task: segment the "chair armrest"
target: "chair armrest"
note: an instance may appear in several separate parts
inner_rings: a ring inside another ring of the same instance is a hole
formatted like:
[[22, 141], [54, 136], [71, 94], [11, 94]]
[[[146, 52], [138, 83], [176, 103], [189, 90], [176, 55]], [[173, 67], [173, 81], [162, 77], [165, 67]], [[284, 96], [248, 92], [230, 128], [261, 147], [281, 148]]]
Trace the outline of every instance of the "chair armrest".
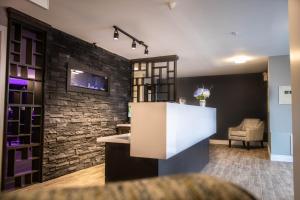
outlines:
[[239, 125], [235, 127], [229, 127], [229, 129], [227, 130], [232, 131], [240, 131], [241, 129], [241, 125]]
[[264, 122], [260, 122], [255, 128], [246, 130], [247, 134], [247, 140], [250, 141], [259, 141], [263, 140], [264, 128]]
[[242, 126], [241, 124], [235, 127], [229, 127], [228, 130], [228, 137], [230, 138], [231, 133], [234, 131], [240, 131]]

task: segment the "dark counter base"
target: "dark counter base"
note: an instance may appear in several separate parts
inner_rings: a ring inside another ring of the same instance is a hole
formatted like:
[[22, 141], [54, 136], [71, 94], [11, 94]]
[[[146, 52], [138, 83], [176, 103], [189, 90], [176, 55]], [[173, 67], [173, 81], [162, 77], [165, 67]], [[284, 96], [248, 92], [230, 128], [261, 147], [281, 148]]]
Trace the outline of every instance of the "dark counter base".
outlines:
[[200, 172], [203, 168], [209, 161], [209, 140], [207, 139], [196, 144], [182, 152], [174, 156], [169, 159], [165, 160], [146, 158], [130, 157], [130, 144], [110, 143], [106, 143], [105, 150], [105, 181], [108, 182], [115, 181], [128, 180], [151, 177], [183, 173]]

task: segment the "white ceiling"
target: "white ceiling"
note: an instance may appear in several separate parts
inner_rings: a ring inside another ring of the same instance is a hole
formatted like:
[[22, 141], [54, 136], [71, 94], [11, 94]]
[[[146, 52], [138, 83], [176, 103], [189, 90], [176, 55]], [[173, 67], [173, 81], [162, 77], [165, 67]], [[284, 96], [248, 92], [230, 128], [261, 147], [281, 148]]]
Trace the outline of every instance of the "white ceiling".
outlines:
[[[288, 27], [287, 0], [176, 0], [177, 4], [175, 9], [169, 10], [165, 0], [50, 0], [50, 10], [46, 10], [26, 0], [0, 0], [0, 6], [11, 6], [45, 22], [56, 28], [90, 42], [97, 42], [98, 46], [129, 59], [144, 57], [144, 50], [141, 46], [134, 50], [131, 49], [131, 40], [121, 34], [118, 41], [113, 41], [113, 25], [117, 25], [149, 45], [150, 56], [160, 56], [174, 54], [179, 55], [178, 72], [179, 76], [193, 76], [260, 72], [266, 70], [267, 62], [267, 56], [283, 55], [288, 54]], [[241, 54], [250, 56], [254, 59], [246, 63], [237, 65], [227, 61], [230, 57]], [[231, 35], [231, 31], [238, 32], [237, 38]]]

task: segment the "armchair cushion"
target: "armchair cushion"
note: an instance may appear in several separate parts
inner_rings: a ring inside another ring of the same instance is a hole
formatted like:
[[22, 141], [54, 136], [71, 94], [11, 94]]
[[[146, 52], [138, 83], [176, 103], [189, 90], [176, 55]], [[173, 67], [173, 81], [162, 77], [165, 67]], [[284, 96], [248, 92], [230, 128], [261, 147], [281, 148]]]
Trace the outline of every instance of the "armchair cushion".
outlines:
[[234, 136], [245, 137], [247, 136], [247, 132], [245, 131], [232, 131], [230, 135], [230, 136]]

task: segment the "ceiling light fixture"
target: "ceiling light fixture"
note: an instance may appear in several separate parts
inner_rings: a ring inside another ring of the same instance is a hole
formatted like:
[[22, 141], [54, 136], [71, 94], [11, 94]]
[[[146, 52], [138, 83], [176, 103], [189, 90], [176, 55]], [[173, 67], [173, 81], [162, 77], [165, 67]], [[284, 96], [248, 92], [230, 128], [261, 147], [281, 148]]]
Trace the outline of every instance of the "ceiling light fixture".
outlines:
[[247, 56], [238, 56], [234, 58], [234, 63], [236, 64], [240, 64], [245, 63], [251, 59]]
[[176, 6], [177, 2], [176, 4], [176, 1], [172, 0], [168, 0], [170, 1], [167, 3], [170, 10], [173, 10]]
[[115, 29], [114, 34], [114, 40], [118, 40], [119, 38], [119, 34], [117, 29]]
[[231, 57], [224, 60], [225, 62], [238, 64], [242, 64], [252, 60], [256, 58], [255, 57], [243, 55], [238, 55]]
[[137, 45], [137, 44], [141, 45], [145, 47], [145, 49], [144, 53], [147, 54], [149, 53], [148, 46], [149, 45], [147, 45], [142, 41], [138, 39], [126, 32], [120, 28], [116, 26], [114, 26], [112, 27], [116, 30], [114, 30], [114, 40], [118, 40], [119, 36], [119, 32], [122, 33], [133, 40], [132, 45], [131, 44], [132, 49], [136, 49]]

